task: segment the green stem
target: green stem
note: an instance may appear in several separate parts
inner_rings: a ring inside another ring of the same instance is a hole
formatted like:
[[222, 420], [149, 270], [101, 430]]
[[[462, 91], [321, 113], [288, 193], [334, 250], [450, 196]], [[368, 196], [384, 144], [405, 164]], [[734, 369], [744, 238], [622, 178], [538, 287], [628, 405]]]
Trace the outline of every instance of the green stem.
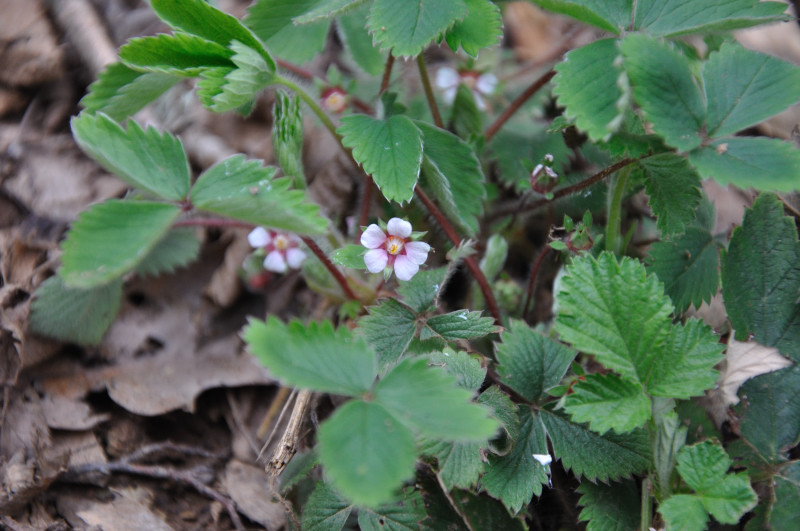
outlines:
[[627, 167], [611, 178], [609, 183], [608, 198], [608, 212], [606, 230], [606, 240], [605, 245], [607, 250], [615, 253], [619, 253], [621, 249], [621, 233], [620, 235], [621, 221], [622, 201], [630, 173], [630, 167]]
[[648, 475], [642, 482], [642, 487], [640, 516], [640, 528], [642, 531], [650, 529], [652, 521], [652, 496], [651, 498], [652, 484]]
[[444, 123], [442, 119], [436, 103], [425, 63], [422, 54], [417, 55], [417, 62], [421, 80], [429, 107], [435, 124], [438, 127], [444, 129]]
[[337, 133], [335, 124], [327, 115], [321, 107], [315, 98], [308, 94], [304, 88], [288, 79], [280, 76], [276, 76], [275, 84], [283, 85], [296, 93], [308, 106], [337, 140], [341, 145], [341, 136]]

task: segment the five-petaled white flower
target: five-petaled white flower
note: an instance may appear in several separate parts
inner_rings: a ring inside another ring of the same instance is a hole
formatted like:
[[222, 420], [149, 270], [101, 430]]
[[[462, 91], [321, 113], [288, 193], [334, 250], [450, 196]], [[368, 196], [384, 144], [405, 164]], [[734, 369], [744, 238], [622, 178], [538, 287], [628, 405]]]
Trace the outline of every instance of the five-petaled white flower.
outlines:
[[262, 227], [258, 227], [249, 233], [248, 240], [251, 246], [255, 248], [263, 248], [266, 253], [264, 261], [264, 269], [279, 273], [285, 273], [289, 268], [298, 269], [306, 257], [306, 253], [299, 248], [300, 240], [296, 235], [281, 231], [268, 230]]
[[443, 91], [443, 96], [446, 103], [451, 104], [455, 98], [459, 84], [463, 83], [471, 90], [474, 96], [476, 104], [479, 110], [486, 110], [486, 104], [484, 98], [492, 94], [497, 86], [498, 80], [494, 74], [488, 73], [481, 74], [480, 72], [469, 70], [461, 70], [457, 71], [449, 67], [444, 67], [437, 70], [436, 83], [437, 87]]
[[420, 266], [426, 261], [430, 246], [426, 242], [411, 241], [412, 227], [409, 222], [398, 218], [393, 218], [388, 221], [386, 232], [375, 224], [371, 224], [361, 235], [361, 244], [369, 250], [364, 256], [364, 261], [367, 268], [371, 273], [379, 273], [388, 267], [393, 268], [398, 279], [406, 281], [412, 278], [418, 271]]

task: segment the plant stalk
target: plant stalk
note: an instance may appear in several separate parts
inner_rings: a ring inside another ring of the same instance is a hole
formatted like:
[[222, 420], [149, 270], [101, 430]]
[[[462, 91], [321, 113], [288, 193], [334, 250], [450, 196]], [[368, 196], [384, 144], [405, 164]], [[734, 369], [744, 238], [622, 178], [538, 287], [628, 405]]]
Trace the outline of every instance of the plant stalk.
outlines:
[[643, 531], [650, 529], [652, 521], [652, 498], [651, 494], [652, 488], [652, 483], [649, 476], [644, 478], [642, 485], [641, 502], [640, 515], [640, 529]]
[[435, 100], [434, 94], [431, 86], [430, 81], [425, 63], [422, 54], [417, 55], [417, 63], [421, 80], [429, 107], [435, 124], [438, 127], [444, 129], [444, 123]]
[[610, 179], [608, 192], [607, 219], [605, 245], [605, 249], [619, 255], [622, 247], [621, 222], [622, 203], [630, 173], [630, 168], [627, 167]]
[[547, 83], [555, 75], [555, 71], [551, 69], [537, 79], [521, 94], [512, 102], [487, 130], [485, 134], [486, 145], [499, 130], [519, 109], [523, 104]]
[[302, 240], [323, 264], [336, 280], [348, 298], [356, 301], [360, 301], [349, 285], [346, 278], [330, 260], [316, 243], [310, 238], [306, 236], [301, 236]]

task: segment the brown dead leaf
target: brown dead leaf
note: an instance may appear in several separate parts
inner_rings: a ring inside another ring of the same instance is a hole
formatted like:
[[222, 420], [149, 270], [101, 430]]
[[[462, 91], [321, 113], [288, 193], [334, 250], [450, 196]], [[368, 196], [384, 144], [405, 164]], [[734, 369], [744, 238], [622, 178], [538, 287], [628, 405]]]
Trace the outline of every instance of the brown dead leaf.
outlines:
[[740, 386], [747, 380], [756, 376], [784, 368], [792, 365], [792, 361], [782, 356], [776, 348], [762, 345], [754, 341], [741, 342], [732, 338], [729, 342], [725, 359], [725, 365], [720, 375], [718, 387], [725, 405], [733, 405], [739, 402], [737, 392]]
[[166, 523], [162, 517], [151, 510], [152, 492], [143, 488], [110, 489], [115, 497], [109, 502], [104, 502], [75, 494], [59, 496], [58, 501], [58, 510], [74, 528], [81, 529], [91, 528], [106, 531], [170, 531], [174, 529]]
[[62, 395], [48, 395], [42, 398], [41, 405], [48, 426], [53, 429], [76, 431], [88, 430], [110, 418], [109, 414], [95, 414], [90, 406], [83, 401], [69, 398]]
[[279, 529], [283, 527], [286, 521], [285, 512], [281, 504], [271, 501], [276, 494], [268, 487], [268, 477], [263, 468], [250, 465], [234, 459], [230, 461], [226, 467], [223, 484], [229, 495], [236, 504], [238, 509], [250, 519], [261, 524], [268, 530]]
[[226, 249], [223, 263], [214, 273], [204, 292], [215, 304], [222, 308], [227, 308], [233, 304], [242, 291], [242, 284], [239, 274], [243, 261], [252, 250], [247, 239], [248, 231], [241, 229], [228, 231], [231, 242]]

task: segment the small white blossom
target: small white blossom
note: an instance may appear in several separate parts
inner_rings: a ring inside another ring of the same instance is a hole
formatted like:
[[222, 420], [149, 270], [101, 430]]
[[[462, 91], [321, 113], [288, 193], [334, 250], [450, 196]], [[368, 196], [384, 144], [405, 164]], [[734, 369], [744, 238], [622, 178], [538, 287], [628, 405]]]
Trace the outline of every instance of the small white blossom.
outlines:
[[478, 72], [470, 70], [457, 71], [449, 67], [444, 67], [437, 70], [436, 81], [436, 86], [443, 91], [443, 96], [446, 103], [450, 104], [454, 101], [459, 84], [463, 83], [471, 90], [475, 98], [476, 104], [479, 110], [486, 110], [487, 107], [484, 98], [492, 94], [496, 88], [498, 81], [497, 77], [493, 74], [487, 73], [482, 74]]
[[418, 271], [420, 266], [426, 261], [430, 246], [426, 242], [411, 241], [412, 226], [409, 222], [398, 218], [393, 218], [388, 221], [386, 232], [377, 225], [372, 223], [361, 235], [361, 244], [369, 250], [364, 257], [366, 267], [372, 273], [379, 273], [387, 268], [393, 268], [398, 279], [406, 281], [411, 279]]
[[300, 240], [296, 235], [281, 231], [268, 230], [262, 227], [258, 227], [248, 234], [248, 241], [253, 248], [263, 248], [266, 253], [263, 265], [266, 270], [284, 274], [289, 268], [299, 269], [307, 254], [299, 248]]

